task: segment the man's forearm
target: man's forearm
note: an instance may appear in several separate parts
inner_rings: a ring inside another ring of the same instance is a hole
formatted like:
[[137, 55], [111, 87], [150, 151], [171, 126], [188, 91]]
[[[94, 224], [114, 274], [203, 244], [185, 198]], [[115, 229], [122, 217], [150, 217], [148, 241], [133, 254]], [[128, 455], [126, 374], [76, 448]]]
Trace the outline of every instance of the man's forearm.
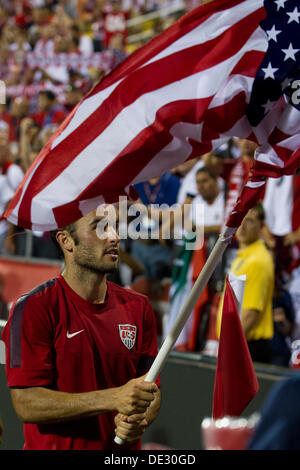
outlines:
[[65, 421], [102, 414], [114, 410], [126, 415], [130, 415], [138, 413], [144, 413], [150, 404], [155, 398], [155, 394], [158, 389], [156, 383], [144, 382], [144, 376], [134, 379], [132, 379], [125, 384], [119, 387], [111, 388], [83, 393], [70, 393], [53, 390], [42, 387], [14, 388], [11, 391], [13, 404], [17, 414], [22, 422], [43, 423], [58, 422]]
[[254, 328], [258, 318], [258, 316], [260, 312], [257, 310], [251, 309], [247, 309], [249, 310], [243, 310], [241, 320], [242, 326], [246, 339], [248, 339], [248, 336], [251, 330]]
[[22, 422], [45, 423], [50, 423], [66, 421], [78, 418], [94, 416], [114, 409], [112, 389], [82, 393], [69, 393], [47, 389], [42, 387], [36, 387], [25, 389], [12, 389], [12, 398], [15, 409]]

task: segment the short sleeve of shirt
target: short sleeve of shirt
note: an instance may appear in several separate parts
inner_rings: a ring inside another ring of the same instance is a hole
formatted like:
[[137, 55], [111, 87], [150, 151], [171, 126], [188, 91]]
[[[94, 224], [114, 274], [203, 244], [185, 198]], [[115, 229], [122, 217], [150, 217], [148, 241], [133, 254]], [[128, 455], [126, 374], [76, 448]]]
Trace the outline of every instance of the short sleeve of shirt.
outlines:
[[11, 164], [7, 171], [7, 177], [8, 183], [10, 187], [15, 192], [19, 185], [22, 181], [24, 177], [24, 173], [20, 166], [16, 164]]
[[[143, 342], [140, 361], [138, 371], [138, 375], [142, 375], [148, 372], [151, 366], [154, 361], [158, 351], [157, 344], [157, 335], [156, 320], [155, 315], [152, 308], [149, 300], [145, 297], [144, 323], [143, 326]], [[160, 381], [159, 376], [156, 381], [157, 385], [160, 386]]]
[[45, 308], [31, 296], [27, 297], [23, 296], [12, 307], [9, 316], [9, 320], [2, 333], [2, 338], [6, 347], [6, 370], [8, 386], [13, 387], [47, 386], [53, 383], [54, 375], [53, 328], [51, 320]]
[[8, 184], [6, 175], [0, 175], [0, 202], [4, 210], [5, 205], [11, 200], [14, 194], [13, 190], [12, 190]]

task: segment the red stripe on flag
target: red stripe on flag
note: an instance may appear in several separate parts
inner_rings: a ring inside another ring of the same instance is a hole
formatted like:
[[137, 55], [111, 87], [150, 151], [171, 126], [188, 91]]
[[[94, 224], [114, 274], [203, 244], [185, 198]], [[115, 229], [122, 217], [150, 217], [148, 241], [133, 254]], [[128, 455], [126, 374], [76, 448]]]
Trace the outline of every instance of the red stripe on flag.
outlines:
[[244, 186], [241, 191], [231, 213], [227, 222], [226, 221], [226, 226], [231, 227], [239, 227], [243, 219], [249, 210], [257, 204], [261, 200], [263, 199], [263, 195], [265, 190], [265, 184], [260, 185], [262, 186], [251, 188], [253, 187]]
[[276, 127], [272, 132], [268, 140], [268, 141], [270, 144], [271, 145], [275, 145], [283, 141], [284, 141], [290, 137], [291, 136], [287, 134], [282, 131]]
[[[205, 129], [209, 128], [220, 134], [225, 133], [232, 128], [235, 123], [244, 116], [247, 105], [245, 92], [241, 91], [225, 104], [207, 109], [203, 117], [205, 125]], [[210, 139], [210, 134], [204, 134], [204, 130], [202, 134], [203, 136], [203, 140]], [[214, 135], [212, 138], [216, 138]]]
[[[275, 165], [270, 164], [263, 162], [255, 161], [253, 179], [258, 179], [264, 177], [270, 177], [275, 178], [279, 177], [283, 175], [292, 175], [296, 172], [300, 165], [300, 152], [299, 150], [290, 154], [289, 158], [286, 162], [284, 167], [281, 168]], [[276, 151], [280, 148], [277, 146]]]
[[243, 55], [241, 59], [232, 71], [231, 75], [235, 75], [237, 74], [253, 78], [255, 78], [256, 74], [265, 55], [265, 52], [257, 51], [253, 50], [255, 51], [250, 51]]

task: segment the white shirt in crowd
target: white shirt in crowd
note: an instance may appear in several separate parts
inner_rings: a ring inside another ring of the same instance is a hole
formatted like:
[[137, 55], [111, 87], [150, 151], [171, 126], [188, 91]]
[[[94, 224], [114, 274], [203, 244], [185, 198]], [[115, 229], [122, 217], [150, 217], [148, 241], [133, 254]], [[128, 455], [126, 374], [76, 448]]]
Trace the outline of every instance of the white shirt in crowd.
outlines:
[[[0, 174], [0, 213], [1, 215], [4, 211], [8, 202], [10, 201], [14, 194], [14, 192], [10, 186], [9, 186], [6, 175]], [[4, 220], [0, 222], [0, 236], [6, 233], [8, 225], [6, 221]]]
[[[185, 202], [187, 196], [190, 195], [195, 197], [198, 193], [196, 182], [196, 174], [198, 170], [204, 166], [204, 162], [201, 160], [199, 160], [186, 175], [182, 178], [180, 187], [177, 198], [177, 203], [181, 205]], [[220, 191], [224, 191], [225, 186], [225, 182], [223, 178], [219, 177], [218, 179], [218, 183]]]
[[207, 203], [199, 194], [194, 198], [192, 202], [191, 213], [191, 218], [193, 222], [196, 226], [215, 226], [222, 225], [223, 221], [224, 214], [225, 198], [224, 193], [222, 190], [212, 204]]
[[[0, 213], [1, 215], [4, 211], [8, 202], [11, 200], [16, 190], [23, 179], [24, 175], [23, 171], [20, 166], [15, 164], [11, 164], [8, 168], [5, 175], [0, 174]], [[0, 223], [0, 235], [2, 235], [8, 230], [8, 223], [3, 219]]]
[[263, 202], [263, 206], [265, 210], [266, 218], [266, 223], [271, 233], [277, 236], [283, 236], [293, 231], [292, 230], [293, 195], [293, 175], [286, 175], [279, 178], [269, 178], [266, 186], [266, 190]]
[[11, 164], [8, 168], [6, 172], [7, 183], [12, 190], [14, 192], [15, 192], [22, 181], [24, 177], [24, 173], [22, 169], [19, 165], [15, 164]]

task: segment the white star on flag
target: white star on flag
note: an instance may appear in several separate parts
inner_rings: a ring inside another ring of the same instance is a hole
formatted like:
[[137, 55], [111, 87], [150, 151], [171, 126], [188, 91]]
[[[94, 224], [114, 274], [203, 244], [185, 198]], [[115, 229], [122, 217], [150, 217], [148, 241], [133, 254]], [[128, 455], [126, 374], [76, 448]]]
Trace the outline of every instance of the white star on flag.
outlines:
[[287, 15], [290, 17], [288, 21], [288, 24], [294, 21], [298, 23], [299, 25], [299, 20], [300, 14], [296, 6], [294, 10], [292, 11], [294, 12], [287, 12]]
[[292, 60], [296, 61], [295, 54], [300, 50], [298, 49], [294, 49], [292, 44], [291, 42], [288, 49], [282, 49], [282, 53], [283, 51], [285, 54], [284, 62], [285, 61], [289, 59], [293, 59]]
[[262, 68], [262, 70], [265, 74], [265, 75], [264, 79], [270, 78], [275, 79], [274, 73], [280, 69], [276, 68], [273, 68], [271, 63], [270, 61], [267, 68]]
[[265, 115], [266, 114], [270, 113], [268, 112], [272, 110], [275, 102], [273, 102], [269, 100], [268, 100], [266, 104], [262, 105], [265, 111]]
[[284, 8], [285, 8], [285, 4], [287, 0], [276, 0], [275, 2], [277, 5], [277, 11], [279, 11], [281, 7]]
[[272, 39], [276, 42], [277, 42], [277, 38], [278, 34], [279, 34], [283, 31], [277, 30], [276, 29], [275, 25], [273, 25], [272, 29], [267, 31], [266, 32], [268, 36], [268, 41], [272, 40]]

